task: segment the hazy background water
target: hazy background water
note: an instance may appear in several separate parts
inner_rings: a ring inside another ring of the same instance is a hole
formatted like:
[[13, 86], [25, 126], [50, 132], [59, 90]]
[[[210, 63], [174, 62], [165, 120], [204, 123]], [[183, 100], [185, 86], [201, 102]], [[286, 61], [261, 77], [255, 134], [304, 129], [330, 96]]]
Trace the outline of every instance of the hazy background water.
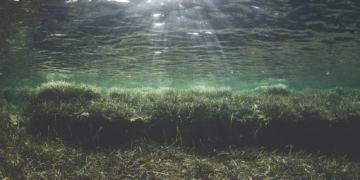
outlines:
[[229, 86], [234, 89], [250, 88], [262, 85], [285, 84], [292, 88], [329, 88], [337, 86], [352, 87], [360, 87], [360, 2], [356, 0], [165, 0], [124, 0], [112, 1], [50, 0], [14, 1], [6, 0], [0, 7], [0, 87], [10, 86], [39, 85], [39, 83], [54, 80], [76, 81], [106, 87], [118, 86], [123, 87], [156, 87], [167, 86], [181, 88], [201, 85], [214, 87]]

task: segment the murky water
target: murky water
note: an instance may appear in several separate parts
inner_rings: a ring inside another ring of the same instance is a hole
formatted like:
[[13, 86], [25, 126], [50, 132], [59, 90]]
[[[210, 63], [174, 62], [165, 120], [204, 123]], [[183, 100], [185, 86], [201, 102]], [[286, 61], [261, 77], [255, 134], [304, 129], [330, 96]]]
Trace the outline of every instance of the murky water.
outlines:
[[28, 2], [7, 0], [0, 9], [1, 14], [0, 57], [0, 86], [14, 86], [35, 85], [52, 80], [61, 80], [81, 82], [101, 86], [141, 87], [145, 86], [156, 87], [167, 86], [181, 88], [201, 85], [217, 87], [228, 86], [234, 89], [250, 88], [262, 85], [283, 84], [293, 88], [329, 88], [337, 86], [352, 87], [359, 87], [360, 73], [360, 21], [360, 2], [356, 0], [301, 1], [297, 0], [168, 0], [141, 0], [83, 1], [79, 0], [53, 1], [40, 0]]

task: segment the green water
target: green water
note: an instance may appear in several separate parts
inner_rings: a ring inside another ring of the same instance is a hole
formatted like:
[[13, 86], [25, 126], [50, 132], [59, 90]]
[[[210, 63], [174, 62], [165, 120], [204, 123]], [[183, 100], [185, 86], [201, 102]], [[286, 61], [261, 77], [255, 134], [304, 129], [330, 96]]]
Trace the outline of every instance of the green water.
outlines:
[[354, 0], [325, 2], [319, 1], [286, 1], [234, 0], [214, 1], [210, 0], [158, 1], [132, 1], [128, 2], [104, 1], [51, 1], [39, 0], [28, 2], [7, 0], [1, 6], [0, 43], [0, 86], [37, 86], [42, 83], [54, 80], [61, 80], [86, 83], [103, 87], [163, 87], [186, 88], [195, 86], [230, 87], [234, 90], [249, 89], [265, 85], [284, 84], [293, 89], [313, 88], [324, 89], [338, 86], [358, 88], [360, 80], [359, 41], [360, 37], [359, 24], [359, 2]]

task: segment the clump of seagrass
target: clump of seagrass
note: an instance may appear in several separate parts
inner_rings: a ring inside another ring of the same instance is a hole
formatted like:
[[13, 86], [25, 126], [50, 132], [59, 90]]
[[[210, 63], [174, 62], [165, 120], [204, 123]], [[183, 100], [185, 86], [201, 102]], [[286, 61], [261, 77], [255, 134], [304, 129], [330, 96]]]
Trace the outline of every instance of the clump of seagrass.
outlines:
[[59, 137], [64, 137], [67, 139], [74, 137], [82, 136], [82, 134], [89, 134], [85, 131], [96, 131], [88, 128], [91, 128], [93, 122], [85, 119], [90, 117], [89, 111], [90, 105], [101, 98], [101, 90], [95, 87], [86, 85], [59, 81], [42, 84], [42, 85], [31, 92], [31, 96], [27, 112], [28, 116], [30, 116], [30, 131], [44, 135], [50, 136], [55, 135]]
[[56, 136], [68, 140], [109, 145], [121, 144], [139, 138], [143, 138], [167, 144], [176, 143], [182, 146], [197, 147], [205, 149], [221, 148], [231, 145], [260, 147], [264, 146], [275, 149], [291, 144], [296, 148], [314, 151], [321, 150], [329, 151], [336, 150], [357, 152], [360, 148], [356, 137], [360, 134], [356, 129], [360, 127], [360, 100], [355, 98], [360, 94], [358, 90], [342, 89], [324, 91], [314, 90], [297, 91], [291, 90], [282, 85], [263, 87], [250, 91], [232, 92], [230, 88], [210, 89], [200, 87], [184, 90], [170, 88], [158, 89], [137, 89], [115, 88], [108, 90], [102, 90], [88, 85], [62, 82], [51, 82], [41, 86], [33, 91], [27, 112], [31, 115], [30, 122], [32, 129], [44, 135]]

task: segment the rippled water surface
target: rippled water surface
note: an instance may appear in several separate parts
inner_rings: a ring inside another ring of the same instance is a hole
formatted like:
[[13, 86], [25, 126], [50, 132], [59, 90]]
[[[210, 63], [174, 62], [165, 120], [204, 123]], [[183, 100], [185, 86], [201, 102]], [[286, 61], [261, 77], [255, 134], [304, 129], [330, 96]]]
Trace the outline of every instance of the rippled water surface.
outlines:
[[52, 80], [62, 80], [88, 83], [106, 87], [113, 86], [138, 87], [148, 86], [155, 87], [166, 86], [184, 88], [194, 86], [229, 86], [234, 89], [248, 88], [261, 85], [284, 84], [294, 88], [328, 88], [337, 86], [352, 87], [359, 87], [360, 73], [360, 2], [356, 0], [200, 0], [140, 0], [84, 1], [78, 0], [54, 1], [36, 0], [29, 2], [8, 0], [0, 8], [1, 21], [0, 26], [0, 78], [1, 86], [25, 85], [34, 85]]

